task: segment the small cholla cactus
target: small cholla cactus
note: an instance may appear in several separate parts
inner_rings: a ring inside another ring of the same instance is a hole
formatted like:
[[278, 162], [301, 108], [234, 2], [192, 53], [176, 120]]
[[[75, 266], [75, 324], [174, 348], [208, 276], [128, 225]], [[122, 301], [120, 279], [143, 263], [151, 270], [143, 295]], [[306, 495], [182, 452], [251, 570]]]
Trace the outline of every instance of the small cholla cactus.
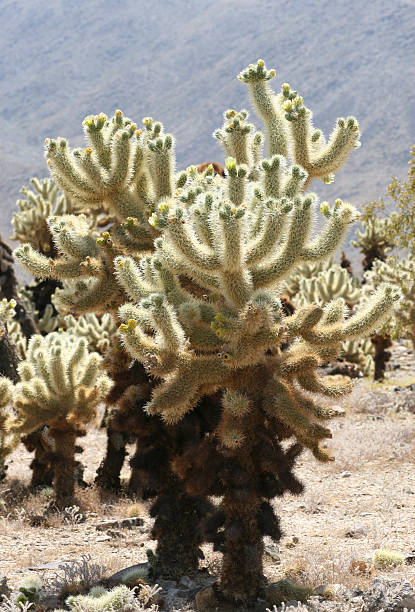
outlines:
[[26, 198], [17, 201], [18, 212], [13, 213], [12, 223], [14, 228], [12, 240], [17, 240], [23, 243], [30, 243], [32, 247], [48, 256], [52, 256], [55, 251], [50, 231], [47, 222], [48, 217], [55, 215], [60, 215], [67, 214], [72, 211], [71, 203], [67, 197], [59, 192], [59, 188], [53, 179], [49, 178], [40, 180], [36, 178], [31, 178], [31, 187], [22, 187], [21, 191]]
[[[269, 158], [254, 166], [254, 158], [249, 156], [251, 126], [245, 124], [246, 112], [237, 113], [238, 126], [224, 126], [222, 133], [226, 153], [237, 155], [226, 159], [226, 179], [188, 201], [170, 195], [160, 198], [149, 221], [162, 234], [155, 240], [156, 254], [137, 263], [130, 257], [115, 258], [117, 278], [131, 300], [118, 310], [124, 322], [120, 327], [125, 347], [159, 383], [145, 407], [147, 414], [159, 415], [168, 426], [177, 426], [188, 417], [203, 398], [220, 391], [221, 411], [208, 436], [197, 436], [172, 463], [191, 493], [222, 496], [221, 505], [213, 512], [207, 529], [216, 547], [224, 553], [220, 590], [223, 596], [237, 606], [256, 600], [263, 580], [262, 559], [264, 533], [278, 540], [282, 532], [269, 500], [287, 490], [297, 493], [303, 489], [292, 473], [293, 464], [302, 447], [308, 447], [317, 459], [324, 461], [331, 459], [319, 443], [332, 434], [323, 423], [332, 415], [329, 407], [320, 401], [322, 396], [338, 397], [351, 390], [351, 383], [321, 379], [316, 368], [339, 352], [343, 341], [368, 335], [388, 313], [399, 294], [390, 286], [380, 285], [367, 306], [346, 319], [345, 300], [336, 298], [324, 306], [314, 305], [303, 307], [287, 317], [280, 301], [281, 282], [301, 262], [318, 262], [332, 256], [357, 215], [355, 208], [336, 199], [333, 209], [326, 204], [319, 208], [328, 221], [320, 234], [311, 239], [317, 196], [303, 193], [312, 178], [328, 179], [358, 143], [358, 128], [355, 119], [340, 120], [329, 144], [324, 146], [321, 134], [312, 130], [310, 113], [289, 86], [283, 86], [283, 93], [275, 99], [267, 81], [274, 75], [260, 61], [239, 75], [250, 86], [252, 97], [267, 126]], [[296, 443], [284, 450], [279, 441], [295, 436]], [[289, 166], [285, 157], [291, 154], [296, 164]], [[251, 169], [257, 172], [258, 179], [252, 179]]]
[[18, 414], [13, 430], [20, 433], [30, 433], [45, 425], [49, 427], [48, 434], [55, 443], [54, 472], [54, 486], [57, 506], [62, 507], [70, 505], [74, 492], [75, 442], [77, 437], [84, 433], [84, 425], [92, 421], [96, 416], [96, 408], [110, 390], [112, 383], [108, 376], [100, 371], [101, 357], [96, 353], [89, 353], [86, 340], [77, 338], [65, 332], [53, 332], [44, 337], [38, 335], [32, 337], [29, 343], [26, 360], [20, 363], [18, 368], [21, 380], [16, 387], [14, 406]]
[[95, 587], [90, 590], [89, 594], [85, 595], [69, 596], [65, 602], [69, 608], [71, 612], [158, 612], [159, 608], [158, 605], [152, 602], [161, 589], [158, 585], [151, 587], [147, 585], [140, 585], [138, 594], [135, 589], [130, 589], [124, 585], [120, 585], [109, 591], [102, 587]]
[[373, 562], [374, 566], [378, 569], [389, 569], [404, 565], [405, 563], [405, 555], [398, 551], [386, 549], [376, 549], [373, 554]]
[[72, 315], [68, 315], [64, 317], [64, 323], [68, 333], [72, 334], [78, 337], [83, 337], [87, 339], [89, 349], [103, 354], [116, 341], [115, 336], [117, 332], [117, 326], [113, 316], [107, 312], [100, 319], [93, 313], [87, 313], [76, 318]]
[[10, 422], [12, 419], [12, 415], [9, 411], [9, 407], [13, 400], [13, 383], [7, 378], [3, 376], [0, 376], [0, 482], [4, 479], [7, 468], [5, 461], [6, 458], [15, 447], [19, 438], [10, 432]]

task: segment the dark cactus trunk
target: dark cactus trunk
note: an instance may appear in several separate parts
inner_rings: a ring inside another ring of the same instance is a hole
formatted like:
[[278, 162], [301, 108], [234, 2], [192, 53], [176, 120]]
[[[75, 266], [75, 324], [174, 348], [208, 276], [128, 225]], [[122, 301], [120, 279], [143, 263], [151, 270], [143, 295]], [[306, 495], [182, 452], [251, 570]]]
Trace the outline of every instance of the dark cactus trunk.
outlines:
[[188, 495], [185, 491], [183, 483], [172, 474], [166, 475], [169, 480], [169, 487], [157, 499], [151, 510], [151, 516], [155, 516], [155, 522], [152, 533], [153, 538], [157, 540], [156, 555], [152, 564], [152, 572], [154, 576], [177, 580], [184, 575], [194, 575], [198, 570], [200, 551], [199, 547], [203, 540], [200, 525], [202, 515], [210, 510], [210, 504], [201, 497]]
[[380, 381], [384, 379], [385, 372], [387, 363], [390, 359], [391, 355], [390, 351], [385, 350], [393, 345], [390, 336], [375, 335], [371, 337], [371, 342], [375, 348], [375, 352], [374, 363], [375, 364], [374, 379], [376, 381]]
[[30, 465], [32, 472], [31, 482], [30, 484], [31, 488], [36, 488], [42, 486], [51, 486], [53, 483], [53, 470], [52, 466], [53, 456], [53, 449], [46, 437], [42, 428], [23, 437], [22, 441], [24, 445], [29, 452], [34, 452], [34, 458]]
[[226, 600], [234, 602], [235, 606], [254, 604], [265, 582], [262, 559], [264, 550], [263, 537], [258, 526], [257, 517], [263, 500], [252, 492], [246, 496], [240, 496], [238, 491], [230, 489], [229, 493], [225, 494], [222, 506], [225, 515], [223, 559], [220, 586], [220, 590]]
[[54, 478], [53, 483], [55, 495], [55, 503], [58, 508], [62, 509], [73, 504], [74, 500], [75, 486], [75, 449], [76, 433], [72, 430], [56, 429], [51, 427], [49, 433], [55, 443], [55, 450], [53, 466], [54, 472]]
[[107, 428], [107, 443], [106, 454], [97, 471], [97, 475], [95, 479], [95, 483], [100, 489], [111, 491], [118, 491], [121, 485], [120, 480], [120, 473], [127, 453], [126, 448], [127, 436], [121, 432], [114, 430], [110, 424]]

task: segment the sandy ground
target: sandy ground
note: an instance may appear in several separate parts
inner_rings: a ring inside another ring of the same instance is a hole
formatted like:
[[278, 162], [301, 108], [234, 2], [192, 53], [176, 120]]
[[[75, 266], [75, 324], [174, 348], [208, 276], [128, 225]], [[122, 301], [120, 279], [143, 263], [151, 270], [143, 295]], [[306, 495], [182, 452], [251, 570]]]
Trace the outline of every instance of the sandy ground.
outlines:
[[[284, 533], [279, 546], [280, 561], [265, 554], [266, 574], [274, 581], [287, 575], [315, 587], [321, 584], [341, 583], [350, 586], [365, 586], [376, 576], [386, 572], [374, 569], [369, 575], [357, 574], [350, 569], [353, 561], [371, 561], [375, 548], [390, 548], [408, 555], [415, 547], [415, 392], [408, 386], [415, 377], [415, 368], [411, 354], [398, 345], [394, 353], [395, 364], [400, 364], [399, 369], [389, 372], [387, 385], [371, 385], [365, 381], [358, 381], [352, 394], [343, 404], [345, 415], [336, 418], [332, 423], [333, 438], [328, 445], [337, 461], [320, 465], [306, 452], [298, 462], [296, 472], [307, 487], [305, 493], [298, 497], [288, 495], [274, 502]], [[50, 562], [79, 559], [83, 554], [92, 555], [93, 561], [106, 567], [107, 574], [146, 560], [146, 549], [155, 547], [156, 543], [150, 539], [151, 520], [147, 520], [143, 527], [119, 530], [110, 535], [96, 529], [96, 524], [104, 519], [127, 516], [130, 505], [137, 500], [109, 498], [102, 503], [95, 488], [79, 491], [79, 505], [88, 518], [85, 523], [77, 524], [76, 511], [63, 522], [61, 518], [52, 519], [49, 527], [30, 527], [30, 517], [40, 512], [45, 500], [38, 496], [28, 495], [25, 489], [29, 476], [30, 455], [20, 446], [11, 457], [7, 480], [0, 486], [0, 500], [4, 500], [0, 515], [0, 576], [7, 576], [10, 586], [17, 586], [30, 567]], [[105, 431], [93, 430], [81, 441], [85, 450], [81, 458], [86, 466], [86, 481], [92, 481], [105, 449]], [[220, 558], [206, 545], [204, 565], [213, 573], [217, 570]], [[415, 565], [406, 565], [393, 571], [407, 578], [415, 585]], [[141, 516], [146, 517], [147, 507], [142, 503], [138, 509]], [[128, 465], [124, 466], [124, 476], [128, 477]]]

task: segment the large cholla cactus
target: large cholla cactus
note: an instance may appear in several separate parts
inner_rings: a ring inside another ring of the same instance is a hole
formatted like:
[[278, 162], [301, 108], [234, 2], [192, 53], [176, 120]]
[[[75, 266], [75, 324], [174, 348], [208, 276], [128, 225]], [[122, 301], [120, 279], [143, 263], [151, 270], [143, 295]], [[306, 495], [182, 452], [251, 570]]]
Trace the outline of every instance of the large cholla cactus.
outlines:
[[7, 407], [12, 403], [13, 397], [13, 383], [6, 377], [0, 376], [0, 482], [4, 479], [7, 467], [5, 461], [6, 458], [17, 444], [18, 436], [12, 434], [9, 427], [12, 416]]
[[101, 357], [96, 353], [89, 353], [86, 340], [77, 338], [65, 332], [53, 332], [44, 337], [37, 335], [32, 337], [28, 345], [27, 359], [19, 364], [18, 370], [22, 381], [16, 385], [14, 406], [18, 414], [13, 430], [20, 433], [30, 433], [45, 425], [49, 427], [48, 434], [55, 444], [54, 471], [54, 485], [57, 505], [61, 507], [70, 504], [74, 493], [75, 442], [77, 437], [84, 434], [84, 426], [95, 418], [97, 406], [105, 397], [109, 391], [112, 383], [108, 376], [100, 370]]
[[[131, 302], [120, 306], [124, 347], [148, 370], [154, 389], [146, 405], [147, 415], [154, 415], [152, 428], [139, 410], [144, 398], [129, 402], [131, 430], [141, 431], [142, 450], [135, 456], [137, 468], [152, 475], [148, 486], [157, 492], [155, 531], [165, 561], [174, 557], [171, 538], [173, 516], [180, 516], [180, 552], [190, 540], [186, 553], [193, 564], [201, 534], [202, 499], [215, 494], [223, 499], [204, 527], [208, 536], [224, 554], [221, 592], [235, 607], [255, 600], [262, 586], [262, 535], [280, 538], [279, 523], [268, 500], [289, 490], [297, 493], [303, 489], [292, 473], [293, 463], [304, 445], [320, 460], [330, 459], [319, 443], [331, 433], [321, 423], [332, 415], [329, 408], [320, 401], [321, 396], [337, 397], [348, 391], [351, 384], [320, 379], [316, 368], [340, 351], [342, 341], [367, 335], [387, 313], [397, 295], [390, 287], [381, 285], [366, 308], [347, 319], [343, 299], [299, 309], [294, 315], [285, 316], [280, 299], [283, 280], [301, 263], [317, 263], [333, 254], [356, 215], [354, 208], [337, 200], [332, 209], [324, 202], [320, 210], [329, 219], [319, 236], [310, 240], [317, 197], [304, 191], [314, 177], [328, 183], [358, 143], [359, 131], [355, 118], [339, 119], [329, 142], [312, 126], [311, 113], [286, 83], [277, 97], [267, 83], [274, 75], [261, 60], [238, 75], [248, 85], [256, 108], [265, 122], [267, 157], [261, 161], [262, 136], [248, 121], [247, 111], [226, 111], [224, 127], [215, 134], [225, 144], [227, 177], [213, 176], [209, 168], [202, 176], [194, 169], [175, 175], [173, 137], [163, 134], [161, 125], [145, 118], [143, 133], [119, 112], [109, 121], [102, 115], [86, 118], [84, 125], [90, 147], [71, 152], [65, 140], [47, 141], [47, 155], [54, 178], [67, 194], [86, 208], [108, 215], [109, 230], [97, 238], [97, 224], [91, 225], [88, 215], [51, 218], [48, 223], [61, 256], [51, 262], [26, 245], [17, 250], [18, 259], [38, 276], [58, 278], [64, 282], [63, 290], [55, 293], [60, 306], [77, 312], [113, 312], [128, 298]], [[281, 439], [295, 437], [297, 442], [284, 450]], [[181, 479], [171, 479], [171, 467]]]
[[[213, 538], [224, 553], [221, 589], [226, 598], [239, 603], [251, 600], [258, 594], [262, 579], [262, 534], [280, 538], [278, 522], [267, 500], [287, 489], [297, 492], [302, 489], [291, 473], [292, 463], [302, 446], [308, 447], [318, 460], [330, 459], [319, 443], [331, 433], [320, 423], [332, 415], [320, 396], [339, 397], [350, 390], [350, 383], [320, 379], [317, 366], [340, 352], [342, 341], [368, 335], [389, 311], [398, 294], [390, 286], [380, 286], [367, 307], [345, 320], [345, 305], [343, 299], [299, 309], [294, 315], [285, 317], [279, 297], [281, 281], [302, 261], [320, 261], [333, 254], [356, 215], [354, 208], [337, 200], [332, 210], [326, 203], [321, 208], [328, 220], [320, 235], [310, 241], [317, 197], [304, 194], [305, 185], [314, 177], [326, 178], [344, 162], [348, 152], [357, 145], [358, 131], [356, 120], [340, 120], [328, 147], [320, 149], [321, 133], [313, 131], [310, 113], [287, 85], [276, 99], [266, 82], [273, 76], [260, 61], [239, 75], [249, 84], [255, 104], [266, 122], [269, 157], [256, 166], [246, 153], [253, 130], [240, 129], [247, 113], [238, 113], [238, 126], [232, 125], [233, 112], [228, 112], [222, 133], [226, 151], [236, 155], [226, 160], [227, 179], [211, 191], [197, 195], [189, 204], [169, 195], [159, 200], [149, 221], [162, 235], [155, 240], [156, 253], [137, 264], [130, 256], [115, 259], [118, 279], [133, 302], [120, 307], [121, 329], [127, 350], [136, 359], [144, 363], [150, 374], [160, 381], [145, 408], [149, 414], [160, 415], [167, 424], [175, 425], [187, 416], [203, 396], [222, 390], [222, 410], [217, 427], [210, 437], [197, 441], [174, 463], [191, 491], [224, 497], [212, 523], [221, 530]], [[279, 440], [295, 435], [297, 443], [284, 453]], [[290, 141], [293, 145], [293, 157], [304, 167], [286, 165]], [[250, 171], [257, 171], [258, 181], [252, 181]], [[202, 288], [202, 295], [191, 286]]]

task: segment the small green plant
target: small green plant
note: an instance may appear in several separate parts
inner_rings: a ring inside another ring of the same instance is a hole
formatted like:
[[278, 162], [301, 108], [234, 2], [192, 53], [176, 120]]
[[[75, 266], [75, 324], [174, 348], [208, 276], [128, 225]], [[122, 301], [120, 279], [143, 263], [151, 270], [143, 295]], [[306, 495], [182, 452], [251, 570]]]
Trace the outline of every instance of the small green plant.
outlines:
[[16, 604], [20, 607], [25, 604], [30, 603], [35, 606], [40, 600], [43, 589], [43, 582], [39, 575], [33, 573], [25, 576], [21, 585], [18, 590], [19, 593], [16, 600]]

